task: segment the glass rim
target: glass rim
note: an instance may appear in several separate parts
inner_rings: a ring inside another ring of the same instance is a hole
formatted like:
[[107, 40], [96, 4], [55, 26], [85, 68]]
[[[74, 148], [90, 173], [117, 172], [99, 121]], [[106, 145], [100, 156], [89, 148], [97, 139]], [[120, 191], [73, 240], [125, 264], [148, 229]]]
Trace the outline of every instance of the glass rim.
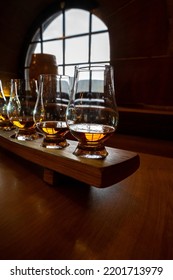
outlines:
[[69, 80], [70, 76], [69, 75], [63, 74], [54, 74], [44, 73], [42, 74], [41, 75], [40, 73], [39, 78], [42, 77], [51, 77], [64, 78], [68, 78]]
[[97, 64], [89, 64], [84, 66], [78, 65], [75, 66], [75, 71], [77, 70], [86, 71], [90, 70], [95, 71], [93, 70], [98, 71], [102, 71], [106, 69], [107, 68], [112, 68], [114, 67], [110, 64], [99, 64], [101, 65]]

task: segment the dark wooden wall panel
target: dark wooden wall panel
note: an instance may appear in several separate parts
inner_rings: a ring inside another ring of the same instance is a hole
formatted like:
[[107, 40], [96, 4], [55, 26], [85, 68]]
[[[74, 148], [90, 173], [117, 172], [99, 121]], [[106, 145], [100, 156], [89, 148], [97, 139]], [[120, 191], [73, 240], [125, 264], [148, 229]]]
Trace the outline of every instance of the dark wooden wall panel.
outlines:
[[114, 62], [115, 68], [116, 77], [117, 99], [118, 104], [125, 106], [125, 105], [134, 107], [142, 104], [146, 105], [169, 106], [173, 106], [173, 81], [172, 77], [173, 73], [173, 57], [166, 57], [155, 58], [127, 60], [118, 60]]
[[116, 13], [112, 15], [107, 19], [110, 33], [111, 45], [111, 51], [112, 59], [118, 58], [156, 56], [165, 54], [167, 51], [169, 35], [169, 26], [167, 12], [167, 8], [166, 4], [164, 0], [153, 0], [149, 1], [141, 0], [139, 1], [130, 1], [129, 5], [127, 5]]

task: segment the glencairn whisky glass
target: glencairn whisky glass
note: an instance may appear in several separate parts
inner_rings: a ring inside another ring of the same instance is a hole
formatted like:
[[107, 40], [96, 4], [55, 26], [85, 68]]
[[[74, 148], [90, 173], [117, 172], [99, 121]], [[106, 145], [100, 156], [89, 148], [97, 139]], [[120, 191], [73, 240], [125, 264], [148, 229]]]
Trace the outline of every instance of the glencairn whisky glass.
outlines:
[[69, 145], [65, 137], [69, 130], [66, 123], [66, 118], [65, 120], [67, 106], [69, 101], [70, 91], [70, 80], [69, 76], [52, 74], [41, 74], [39, 81], [39, 93], [34, 111], [33, 117], [37, 128], [42, 133], [44, 137], [43, 136], [42, 146], [46, 148], [59, 149], [64, 148]]
[[12, 124], [9, 120], [7, 113], [7, 106], [9, 101], [11, 85], [10, 80], [6, 79], [8, 80], [0, 80], [0, 129], [7, 131], [9, 131], [13, 129], [14, 128]]
[[7, 112], [9, 119], [13, 124], [16, 128], [15, 134], [14, 137], [15, 138], [22, 141], [29, 140], [34, 140], [38, 138], [39, 137], [37, 132], [35, 128], [35, 124], [33, 118], [33, 113], [38, 93], [38, 88], [37, 81], [33, 79], [11, 79], [11, 88], [10, 97], [7, 108]]
[[66, 115], [67, 124], [72, 135], [78, 140], [78, 144], [74, 152], [75, 156], [80, 156], [85, 158], [98, 159], [102, 159], [106, 157], [108, 153], [104, 145], [104, 143], [115, 131], [117, 127], [119, 117], [115, 97], [114, 78], [113, 67], [109, 65], [97, 66], [92, 65], [85, 67], [75, 67], [74, 82], [71, 96]]

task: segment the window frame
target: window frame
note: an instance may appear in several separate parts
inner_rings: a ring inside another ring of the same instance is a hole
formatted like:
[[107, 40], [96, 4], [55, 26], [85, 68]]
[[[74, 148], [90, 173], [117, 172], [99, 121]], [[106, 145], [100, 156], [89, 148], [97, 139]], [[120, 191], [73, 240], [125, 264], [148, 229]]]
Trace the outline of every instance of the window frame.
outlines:
[[[58, 67], [62, 67], [62, 73], [60, 74], [66, 74], [65, 72], [65, 68], [69, 66], [81, 65], [102, 64], [110, 64], [110, 39], [108, 42], [109, 46], [109, 58], [108, 60], [96, 61], [92, 61], [91, 57], [92, 39], [92, 35], [98, 34], [102, 34], [107, 33], [109, 38], [109, 32], [107, 27], [105, 23], [103, 22], [105, 26], [105, 29], [94, 31], [92, 31], [92, 17], [94, 16], [98, 17], [91, 11], [89, 11], [82, 8], [76, 8], [72, 7], [67, 9], [62, 9], [54, 13], [45, 19], [39, 24], [37, 29], [35, 33], [29, 42], [25, 58], [24, 70], [26, 78], [29, 74], [29, 68], [32, 54], [34, 53], [37, 44], [39, 43], [40, 45], [40, 53], [44, 53], [43, 48], [44, 50], [44, 43], [62, 40], [63, 48], [62, 52], [63, 52], [62, 64], [58, 64]], [[65, 26], [66, 22], [65, 21], [66, 11], [70, 10], [72, 9], [76, 9], [88, 12], [89, 14], [89, 31], [84, 33], [77, 34], [65, 36]], [[77, 63], [66, 63], [65, 52], [66, 39], [67, 40], [73, 38], [83, 37], [84, 36], [88, 36], [88, 57], [87, 61], [85, 61]], [[44, 31], [54, 19], [62, 14], [62, 20], [63, 36], [58, 38], [47, 39], [43, 39], [43, 35]], [[99, 17], [97, 18], [101, 20]]]

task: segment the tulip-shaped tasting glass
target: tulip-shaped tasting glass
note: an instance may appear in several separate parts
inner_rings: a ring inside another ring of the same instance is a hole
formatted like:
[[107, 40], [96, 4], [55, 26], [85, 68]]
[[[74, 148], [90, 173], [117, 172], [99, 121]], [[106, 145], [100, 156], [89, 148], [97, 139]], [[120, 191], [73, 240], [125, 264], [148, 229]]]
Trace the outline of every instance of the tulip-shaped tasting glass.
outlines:
[[7, 131], [9, 131], [13, 129], [14, 128], [12, 124], [9, 120], [7, 113], [7, 107], [10, 95], [10, 90], [11, 86], [10, 79], [8, 80], [0, 80], [0, 129]]
[[9, 119], [13, 124], [16, 128], [16, 132], [14, 136], [17, 140], [25, 141], [26, 140], [34, 140], [38, 138], [38, 134], [35, 128], [35, 124], [33, 118], [33, 113], [35, 105], [37, 99], [38, 91], [37, 81], [33, 79], [29, 80], [30, 79], [12, 79], [11, 82], [11, 90], [10, 97], [7, 108], [7, 112]]
[[70, 91], [70, 85], [69, 76], [52, 74], [41, 74], [39, 80], [39, 93], [36, 104], [33, 117], [37, 127], [44, 136], [42, 146], [46, 148], [61, 149], [69, 145], [64, 137], [69, 131], [67, 126], [65, 116], [66, 118], [66, 109], [69, 101]]
[[106, 149], [104, 143], [116, 130], [118, 122], [118, 114], [115, 96], [113, 67], [109, 65], [102, 66], [75, 67], [74, 82], [71, 96], [66, 115], [67, 124], [72, 135], [78, 140], [78, 144], [74, 152], [75, 156], [81, 156], [86, 158], [99, 159], [105, 158], [108, 154]]

